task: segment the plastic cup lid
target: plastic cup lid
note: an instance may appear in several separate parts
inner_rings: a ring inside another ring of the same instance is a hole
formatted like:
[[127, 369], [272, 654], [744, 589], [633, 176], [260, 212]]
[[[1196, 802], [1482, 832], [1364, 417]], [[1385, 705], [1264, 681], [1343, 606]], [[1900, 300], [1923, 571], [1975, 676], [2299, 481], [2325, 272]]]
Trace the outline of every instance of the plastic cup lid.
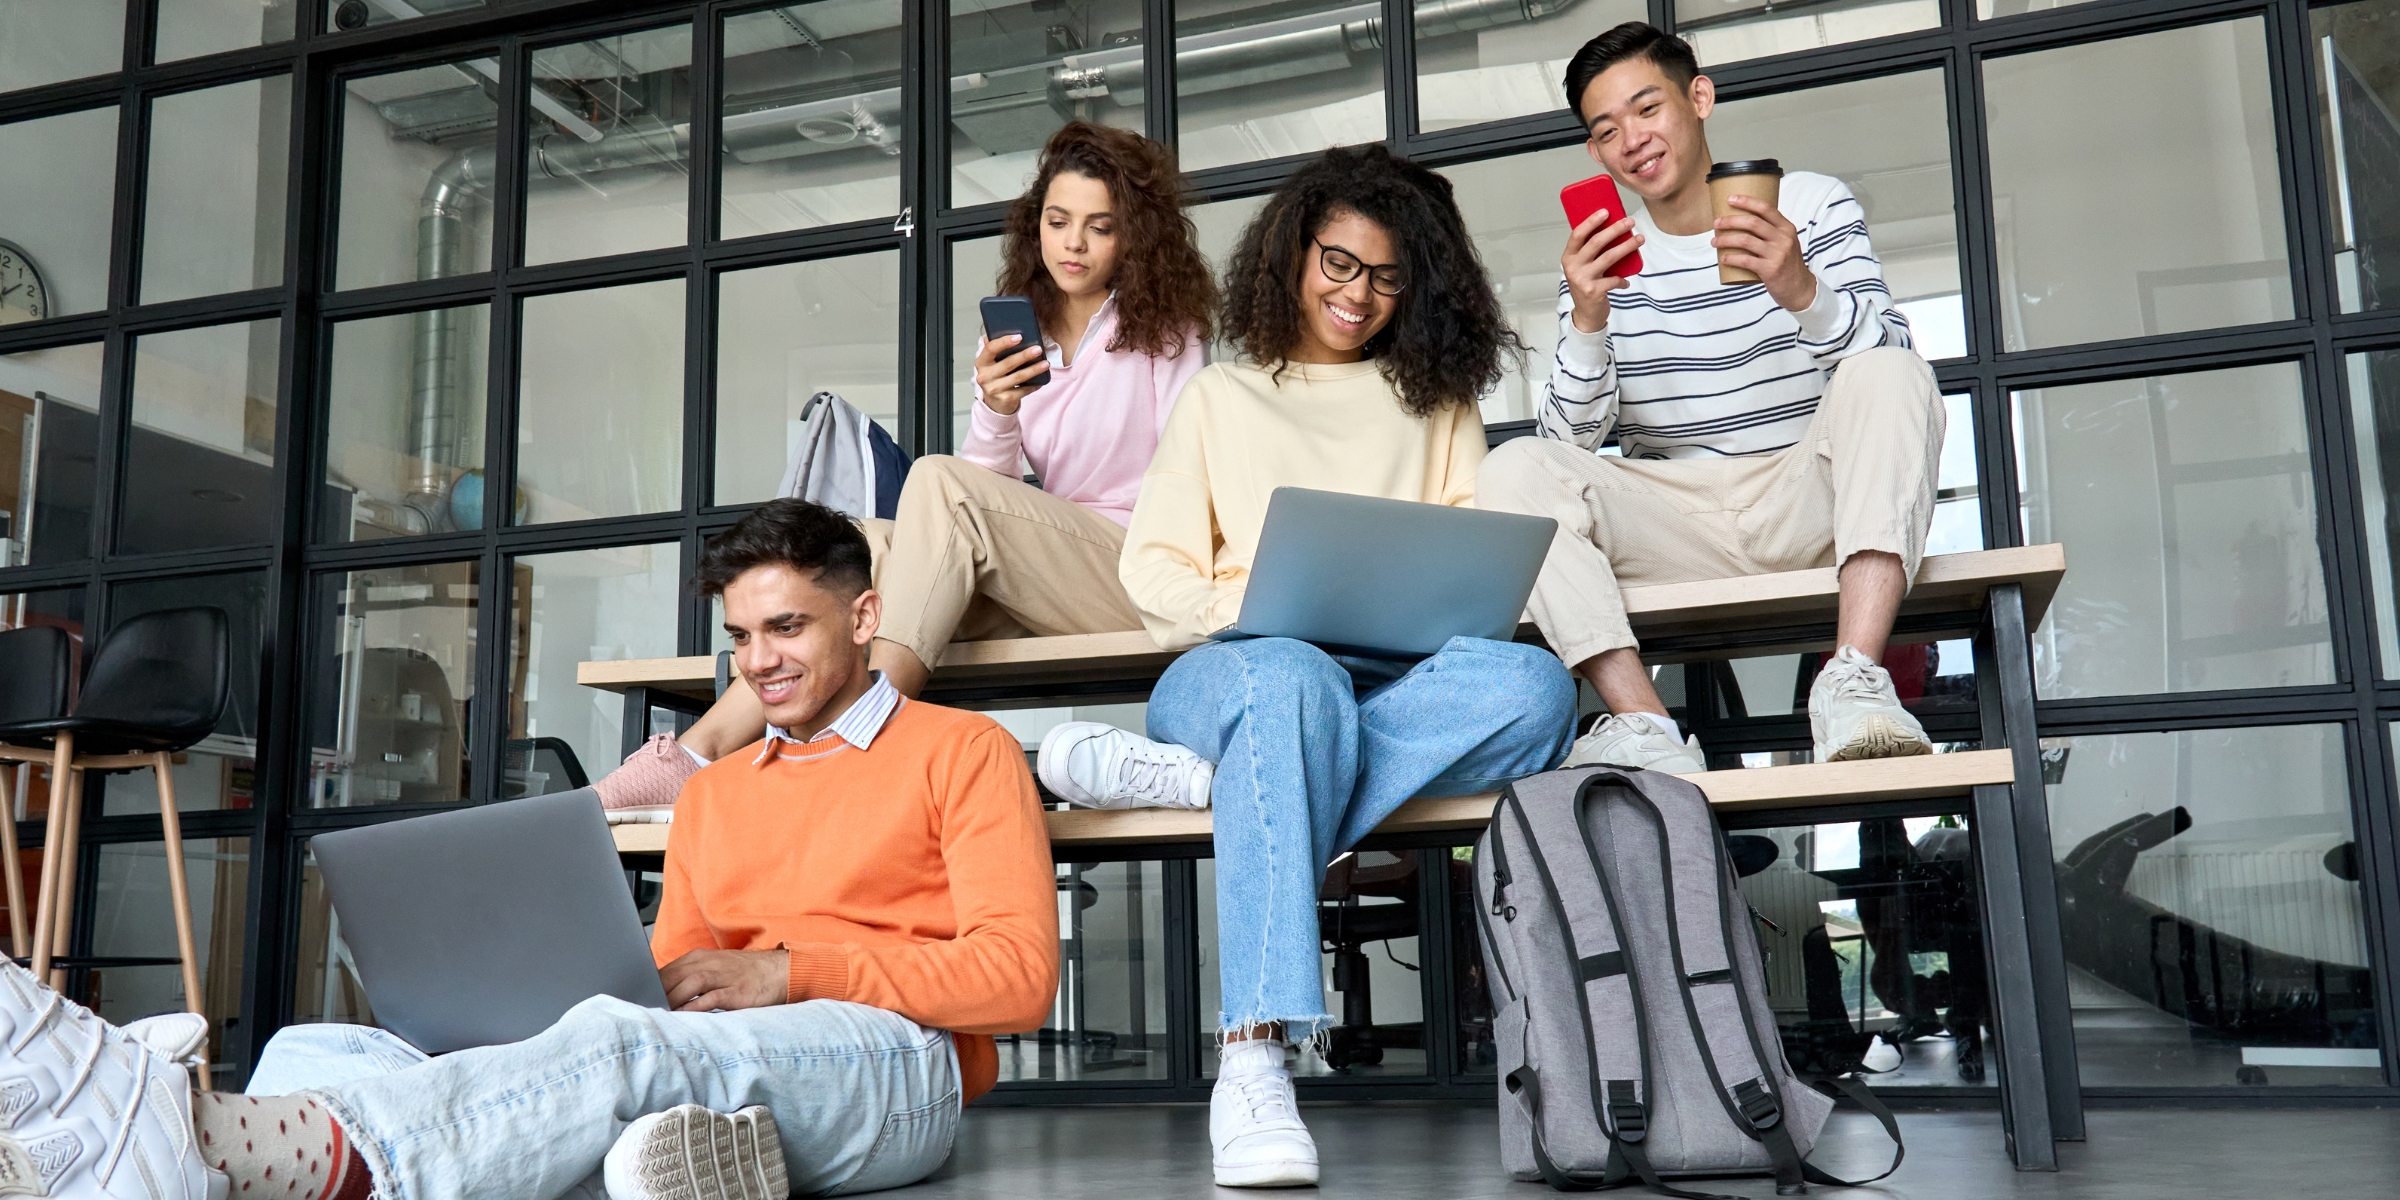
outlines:
[[1714, 163], [1707, 178], [1711, 181], [1721, 178], [1748, 175], [1764, 175], [1780, 177], [1785, 173], [1776, 159], [1761, 159]]

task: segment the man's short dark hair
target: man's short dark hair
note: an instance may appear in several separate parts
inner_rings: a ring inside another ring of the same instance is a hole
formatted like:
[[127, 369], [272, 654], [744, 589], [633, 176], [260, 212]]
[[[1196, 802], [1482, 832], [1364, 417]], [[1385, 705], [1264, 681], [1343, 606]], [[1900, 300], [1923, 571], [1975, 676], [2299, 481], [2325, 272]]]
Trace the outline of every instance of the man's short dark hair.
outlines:
[[863, 534], [851, 519], [829, 508], [803, 500], [786, 498], [766, 503], [708, 542], [700, 558], [698, 576], [703, 596], [720, 596], [731, 582], [746, 572], [762, 566], [783, 565], [813, 579], [817, 586], [851, 598], [871, 586], [871, 551]]
[[1636, 58], [1647, 58], [1680, 87], [1687, 88], [1700, 72], [1697, 57], [1688, 42], [1644, 22], [1629, 20], [1590, 40], [1571, 58], [1565, 71], [1564, 86], [1568, 106], [1576, 112], [1580, 124], [1588, 125], [1590, 119], [1581, 108], [1582, 98], [1589, 85], [1609, 68]]

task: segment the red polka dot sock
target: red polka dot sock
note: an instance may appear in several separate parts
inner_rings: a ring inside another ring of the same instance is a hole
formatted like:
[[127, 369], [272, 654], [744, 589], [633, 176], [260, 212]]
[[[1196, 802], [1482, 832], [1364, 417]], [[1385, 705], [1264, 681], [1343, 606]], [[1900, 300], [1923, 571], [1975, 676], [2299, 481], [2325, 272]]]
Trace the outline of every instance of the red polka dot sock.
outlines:
[[331, 1115], [313, 1100], [302, 1097], [259, 1097], [222, 1093], [196, 1093], [193, 1102], [193, 1120], [199, 1148], [207, 1164], [227, 1174], [230, 1185], [228, 1200], [367, 1200], [372, 1183], [368, 1167]]

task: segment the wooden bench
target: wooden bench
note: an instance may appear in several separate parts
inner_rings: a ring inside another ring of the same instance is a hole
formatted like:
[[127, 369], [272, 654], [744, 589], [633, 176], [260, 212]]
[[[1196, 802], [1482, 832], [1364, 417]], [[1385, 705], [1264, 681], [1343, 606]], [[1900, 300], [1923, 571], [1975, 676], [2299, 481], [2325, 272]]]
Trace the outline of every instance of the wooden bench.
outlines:
[[[1643, 641], [1646, 662], [1664, 663], [1723, 656], [1729, 648], [1759, 655], [1829, 648], [1838, 586], [1832, 567], [1721, 580], [1626, 588], [1623, 596], [1632, 626]], [[938, 665], [926, 699], [975, 707], [1019, 706], [1061, 699], [1092, 703], [1142, 699], [1177, 654], [1162, 650], [1142, 631], [949, 644]], [[2065, 570], [2063, 547], [2052, 544], [1927, 557], [1895, 625], [1895, 642], [1921, 642], [1954, 635], [1977, 621], [1991, 587], [2012, 583], [2022, 587], [2026, 628], [2038, 625]], [[716, 656], [582, 662], [578, 683], [627, 696], [626, 754], [639, 745], [652, 703], [680, 708], [713, 700], [722, 681]], [[1520, 640], [1539, 640], [1528, 625]]]
[[[1726, 812], [1778, 811], [1907, 800], [1969, 797], [1978, 786], [2006, 786], [2014, 780], [2012, 758], [2006, 750], [1977, 750], [1896, 760], [1796, 765], [1706, 772], [1684, 776], [1701, 787], [1713, 805]], [[1066, 810], [1047, 814], [1053, 850], [1062, 858], [1090, 853], [1205, 844], [1213, 838], [1211, 813], [1143, 808], [1126, 811]], [[1375, 830], [1378, 838], [1479, 831], [1488, 823], [1497, 799], [1496, 792], [1469, 796], [1408, 801]], [[633, 860], [664, 855], [670, 825], [648, 823], [612, 826], [619, 853]]]
[[[2056, 1169], [2055, 1139], [2080, 1139], [2083, 1120], [2036, 722], [2029, 634], [2046, 612], [2066, 567], [2062, 546], [2043, 545], [1928, 557], [1894, 625], [1895, 643], [1966, 636], [1974, 640], [1981, 750], [1901, 759], [1711, 771], [1688, 776], [1728, 815], [1814, 810], [1822, 820], [1853, 820], [1856, 806], [1930, 800], [1971, 812], [1986, 952], [2003, 1124], [2011, 1157], [2020, 1169]], [[1835, 571], [1826, 569], [1624, 589], [1625, 606], [1648, 662], [1663, 663], [1831, 649], [1838, 596]], [[1140, 632], [950, 644], [925, 698], [971, 708], [1141, 700], [1174, 658]], [[1211, 814], [1139, 809], [1131, 812], [1061, 811], [1048, 814], [1053, 850], [1064, 861], [1187, 857], [1206, 852], [1212, 836]], [[624, 695], [626, 751], [639, 745], [653, 705], [700, 712], [724, 686], [723, 659], [696, 657], [581, 663], [578, 682]], [[1408, 801], [1371, 835], [1368, 844], [1439, 845], [1489, 823], [1494, 795]], [[664, 854], [669, 825], [634, 825], [614, 829], [620, 852], [638, 864]], [[1529, 627], [1518, 638], [1539, 642]]]

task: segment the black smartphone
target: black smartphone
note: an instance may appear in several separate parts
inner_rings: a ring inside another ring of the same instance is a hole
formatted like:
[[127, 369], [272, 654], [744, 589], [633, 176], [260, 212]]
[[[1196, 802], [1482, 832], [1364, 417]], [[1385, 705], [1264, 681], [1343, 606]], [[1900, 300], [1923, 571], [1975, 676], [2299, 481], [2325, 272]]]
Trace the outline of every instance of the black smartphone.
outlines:
[[[1002, 357], [1015, 354], [1030, 346], [1042, 345], [1042, 337], [1038, 317], [1031, 299], [1021, 296], [991, 296], [980, 300], [980, 311], [987, 341], [994, 341], [1006, 334], [1018, 334], [1022, 340], [1003, 353]], [[1051, 380], [1047, 367], [1041, 373], [1028, 380], [1023, 386], [1033, 388], [1044, 386]]]

